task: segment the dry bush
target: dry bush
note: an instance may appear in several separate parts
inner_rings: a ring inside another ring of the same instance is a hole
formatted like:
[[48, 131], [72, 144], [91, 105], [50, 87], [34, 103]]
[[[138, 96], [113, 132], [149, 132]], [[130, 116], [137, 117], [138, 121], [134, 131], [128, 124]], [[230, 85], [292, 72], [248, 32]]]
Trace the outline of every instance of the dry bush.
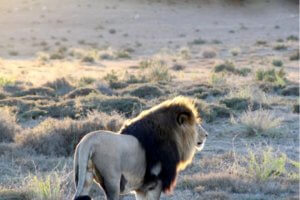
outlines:
[[166, 62], [162, 60], [156, 59], [151, 59], [147, 60], [140, 62], [140, 67], [142, 71], [143, 69], [144, 75], [147, 81], [152, 82], [166, 82], [171, 81], [172, 78], [170, 73]]
[[72, 154], [77, 144], [83, 136], [90, 132], [101, 129], [104, 130], [118, 131], [121, 126], [123, 122], [123, 118], [119, 114], [108, 115], [104, 113], [96, 112], [91, 114], [86, 118], [79, 121], [73, 120], [68, 118], [63, 120], [47, 119], [37, 126], [31, 129], [26, 130], [23, 134], [20, 134], [16, 136], [15, 140], [19, 147], [24, 148], [29, 148], [33, 149], [37, 152], [45, 155], [49, 155], [68, 156]]
[[84, 116], [86, 112], [91, 110], [95, 110], [107, 113], [116, 112], [124, 114], [126, 117], [130, 117], [134, 112], [142, 110], [140, 109], [144, 107], [144, 102], [140, 99], [136, 97], [114, 97], [116, 96], [110, 97], [105, 96], [101, 95], [91, 94], [87, 96], [79, 98], [77, 106], [80, 110], [79, 113]]
[[201, 118], [202, 118], [207, 122], [212, 122], [219, 118], [229, 118], [231, 113], [231, 111], [226, 107], [225, 106], [213, 103], [206, 103], [205, 101], [199, 100], [197, 101], [197, 105]]
[[249, 110], [245, 112], [239, 117], [238, 121], [236, 121], [233, 117], [232, 120], [233, 123], [238, 125], [247, 135], [252, 136], [257, 135], [272, 136], [276, 136], [280, 133], [280, 129], [279, 129], [282, 123], [283, 119], [279, 117], [278, 117], [272, 112], [268, 110], [260, 109], [259, 110], [253, 111]]
[[72, 91], [65, 95], [65, 98], [69, 98], [73, 99], [80, 96], [86, 96], [90, 94], [91, 93], [99, 94], [97, 93], [99, 93], [96, 89], [88, 87], [80, 87], [82, 88], [78, 88]]
[[202, 57], [205, 58], [209, 59], [212, 58], [216, 57], [217, 54], [216, 53], [214, 50], [206, 50], [202, 52]]
[[48, 82], [45, 84], [44, 85], [45, 87], [49, 87], [55, 90], [56, 94], [61, 95], [63, 95], [69, 92], [73, 89], [74, 89], [74, 88], [70, 82], [65, 78], [59, 78], [53, 81], [49, 82]]
[[165, 92], [157, 86], [153, 84], [146, 84], [144, 85], [140, 85], [132, 87], [127, 88], [123, 93], [124, 94], [129, 94], [132, 96], [133, 96], [145, 99], [150, 99], [157, 98], [163, 95]]
[[16, 122], [16, 118], [8, 109], [4, 108], [0, 108], [0, 142], [12, 142], [15, 135], [20, 131], [20, 127]]
[[46, 96], [53, 97], [55, 96], [55, 90], [51, 88], [47, 87], [33, 87], [35, 88], [31, 88], [21, 91], [17, 92], [12, 96], [20, 97], [18, 96], [34, 95]]

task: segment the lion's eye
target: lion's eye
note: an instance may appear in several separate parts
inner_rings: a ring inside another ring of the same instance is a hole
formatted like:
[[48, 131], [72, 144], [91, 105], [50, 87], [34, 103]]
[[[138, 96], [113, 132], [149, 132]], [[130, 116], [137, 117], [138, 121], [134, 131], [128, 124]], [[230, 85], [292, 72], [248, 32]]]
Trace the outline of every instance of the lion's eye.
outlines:
[[203, 142], [198, 142], [197, 145], [201, 145], [202, 143]]

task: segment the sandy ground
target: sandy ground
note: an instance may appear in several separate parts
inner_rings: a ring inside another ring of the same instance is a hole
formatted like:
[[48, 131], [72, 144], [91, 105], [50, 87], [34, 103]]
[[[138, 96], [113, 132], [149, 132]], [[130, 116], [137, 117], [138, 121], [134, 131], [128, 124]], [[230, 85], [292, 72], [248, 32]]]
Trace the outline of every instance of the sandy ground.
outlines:
[[[50, 48], [54, 48], [57, 41], [66, 46], [79, 47], [78, 41], [83, 40], [87, 43], [96, 44], [100, 47], [109, 46], [116, 48], [135, 46], [137, 42], [142, 44], [135, 54], [148, 56], [164, 48], [175, 49], [186, 45], [194, 39], [201, 38], [209, 41], [218, 40], [225, 44], [224, 48], [241, 47], [252, 44], [257, 40], [264, 40], [271, 41], [291, 35], [297, 35], [299, 27], [298, 19], [299, 19], [298, 7], [288, 1], [273, 0], [272, 2], [262, 1], [239, 3], [228, 5], [228, 1], [191, 1], [187, 3], [176, 1], [163, 1], [127, 0], [119, 1], [113, 0], [107, 1], [101, 0], [77, 1], [67, 0], [61, 1], [57, 0], [49, 1], [9, 0], [1, 0], [0, 11], [0, 57], [8, 57], [8, 52], [12, 50], [19, 52], [21, 58], [31, 57], [41, 50], [38, 44], [44, 41], [48, 43]], [[115, 30], [114, 34], [109, 33], [111, 29]]]

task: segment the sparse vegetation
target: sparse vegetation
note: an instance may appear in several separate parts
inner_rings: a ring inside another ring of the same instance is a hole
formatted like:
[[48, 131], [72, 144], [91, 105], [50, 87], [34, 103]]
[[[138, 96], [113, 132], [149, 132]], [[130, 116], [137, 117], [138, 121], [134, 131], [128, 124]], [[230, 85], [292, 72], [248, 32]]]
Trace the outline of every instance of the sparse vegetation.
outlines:
[[280, 133], [280, 129], [279, 129], [282, 123], [283, 119], [279, 117], [276, 116], [272, 111], [261, 109], [254, 111], [249, 110], [245, 112], [239, 117], [238, 122], [233, 119], [233, 123], [237, 124], [244, 130], [247, 135], [252, 136], [258, 135], [269, 136], [273, 137], [279, 135]]
[[291, 56], [290, 54], [289, 60], [294, 61], [295, 60], [299, 60], [299, 51], [294, 52]]
[[96, 79], [91, 77], [81, 77], [79, 80], [78, 84], [81, 88], [82, 87], [92, 84], [96, 81]]
[[43, 178], [39, 178], [36, 176], [33, 177], [30, 183], [29, 183], [32, 188], [33, 195], [32, 196], [40, 200], [53, 200], [62, 199], [63, 196], [61, 190], [61, 185], [62, 183], [60, 178], [58, 174], [54, 173]]
[[292, 41], [298, 41], [299, 40], [298, 36], [294, 35], [291, 35], [287, 37], [287, 40]]
[[273, 48], [274, 50], [278, 50], [278, 51], [282, 50], [286, 50], [287, 48], [287, 46], [283, 44], [276, 44]]
[[126, 59], [130, 58], [130, 56], [129, 51], [125, 50], [120, 50], [115, 52], [115, 57], [117, 58], [121, 58], [125, 59], [126, 57]]
[[89, 56], [85, 56], [82, 58], [82, 62], [90, 63], [94, 63], [95, 61], [95, 59], [93, 57]]
[[285, 75], [286, 75], [283, 69], [281, 69], [278, 71], [274, 69], [270, 69], [268, 70], [260, 70], [256, 71], [256, 80], [261, 81], [269, 82], [273, 83], [277, 85], [284, 86], [286, 83], [286, 79]]
[[233, 63], [229, 61], [225, 61], [224, 63], [216, 65], [214, 68], [214, 71], [215, 73], [224, 72], [230, 73], [242, 76], [247, 76], [251, 71], [251, 69], [247, 68], [245, 68], [237, 69]]
[[148, 99], [157, 98], [163, 95], [164, 91], [161, 90], [161, 89], [154, 85], [152, 85], [146, 84], [148, 85], [143, 85], [138, 87], [132, 88], [128, 88], [126, 92], [125, 90], [125, 93], [129, 93], [131, 96], [140, 97], [138, 98]]
[[108, 82], [109, 86], [114, 89], [119, 89], [127, 87], [127, 83], [120, 81], [119, 82], [119, 78], [117, 74], [114, 70], [111, 70], [111, 72], [107, 73], [105, 77], [104, 76], [104, 80]]
[[283, 64], [282, 60], [277, 59], [273, 59], [272, 64], [276, 67], [282, 67], [283, 65]]
[[286, 173], [287, 156], [286, 155], [282, 153], [278, 155], [277, 156], [275, 152], [273, 152], [272, 148], [269, 148], [262, 150], [262, 152], [255, 153], [251, 150], [248, 150], [248, 156], [244, 159], [247, 159], [247, 168], [249, 175], [249, 176], [254, 177], [259, 181], [265, 181], [269, 179], [281, 176], [281, 175]]
[[140, 68], [143, 70], [146, 80], [150, 82], [162, 82], [171, 81], [172, 78], [167, 65], [164, 61], [160, 60], [150, 59], [152, 60], [147, 60], [140, 62]]
[[203, 38], [197, 38], [199, 39], [194, 39], [192, 42], [192, 44], [197, 45], [201, 45], [206, 43], [206, 40], [202, 39]]
[[[181, 95], [193, 98], [199, 112], [200, 122], [209, 135], [203, 150], [197, 153], [192, 162], [177, 178], [177, 185], [171, 197], [162, 195], [161, 199], [234, 200], [288, 200], [299, 199], [300, 170], [299, 155], [299, 56], [298, 15], [295, 0], [261, 1], [231, 0], [187, 0], [123, 1], [74, 1], [73, 5], [56, 6], [58, 1], [23, 0], [15, 5], [8, 0], [3, 0], [4, 5], [0, 8], [0, 22], [2, 26], [0, 48], [0, 200], [70, 200], [74, 194], [73, 160], [74, 148], [81, 138], [89, 132], [101, 129], [117, 132], [123, 124], [143, 111], [165, 100]], [[105, 194], [94, 183], [90, 194], [95, 199], [105, 199]], [[256, 7], [264, 13], [249, 15]], [[124, 199], [134, 199], [129, 193]]]
[[12, 142], [14, 138], [15, 135], [21, 130], [20, 126], [16, 123], [16, 117], [6, 108], [7, 109], [3, 108], [0, 107], [0, 142]]
[[240, 49], [238, 48], [234, 48], [233, 50], [232, 48], [230, 52], [232, 56], [236, 56], [240, 54]]
[[6, 77], [0, 76], [0, 87], [3, 87], [14, 84], [15, 81]]
[[204, 50], [202, 54], [203, 58], [207, 58], [208, 59], [216, 57], [217, 54], [216, 53], [214, 50], [205, 50], [205, 52]]
[[52, 53], [49, 58], [52, 60], [59, 60], [64, 59], [64, 55], [60, 53]]
[[263, 40], [257, 40], [256, 43], [258, 45], [266, 45], [267, 43], [267, 41]]
[[64, 156], [68, 156], [73, 154], [75, 146], [84, 135], [92, 131], [103, 129], [104, 130], [108, 130], [117, 131], [122, 124], [123, 120], [120, 116], [116, 114], [110, 115], [103, 113], [96, 112], [91, 114], [86, 118], [82, 120], [78, 121], [70, 119], [58, 120], [52, 119], [50, 118], [44, 121], [37, 126], [32, 129], [28, 129], [23, 133], [16, 136], [16, 143], [22, 148], [29, 148], [34, 150], [39, 153], [46, 155]]
[[20, 54], [16, 51], [10, 51], [9, 54], [11, 56], [18, 56]]

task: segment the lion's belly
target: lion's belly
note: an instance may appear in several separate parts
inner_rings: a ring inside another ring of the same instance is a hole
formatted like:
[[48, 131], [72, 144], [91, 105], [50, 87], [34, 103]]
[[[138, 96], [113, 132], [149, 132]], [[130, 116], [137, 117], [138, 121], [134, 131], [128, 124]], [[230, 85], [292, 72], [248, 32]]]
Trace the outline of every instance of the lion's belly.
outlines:
[[140, 179], [135, 178], [129, 179], [127, 178], [129, 177], [125, 177], [126, 181], [126, 185], [125, 183], [124, 188], [121, 192], [121, 194], [127, 194], [131, 192], [136, 190], [142, 186], [142, 180]]
[[123, 189], [121, 192], [121, 194], [126, 194], [130, 193], [130, 192], [138, 189], [142, 186], [143, 182], [144, 175], [145, 171], [140, 169], [135, 172], [137, 173], [127, 172], [123, 172], [123, 178], [125, 179]]

